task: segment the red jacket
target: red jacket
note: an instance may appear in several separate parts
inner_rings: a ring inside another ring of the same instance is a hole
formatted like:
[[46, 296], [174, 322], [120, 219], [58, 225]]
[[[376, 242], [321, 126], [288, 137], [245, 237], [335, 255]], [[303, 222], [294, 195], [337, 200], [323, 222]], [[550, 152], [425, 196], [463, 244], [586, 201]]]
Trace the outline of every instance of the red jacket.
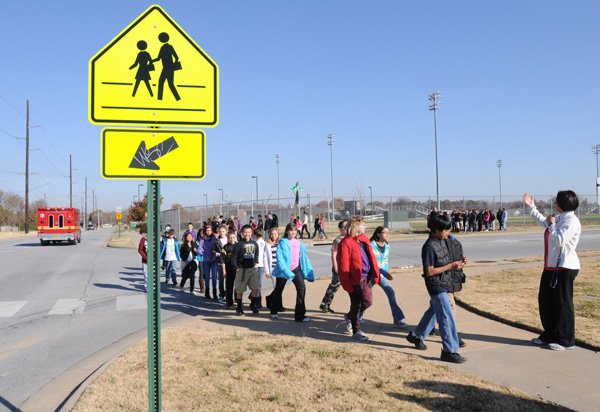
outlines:
[[368, 238], [364, 233], [355, 238], [347, 236], [339, 243], [336, 259], [338, 264], [338, 273], [342, 287], [348, 292], [353, 292], [353, 286], [360, 285], [362, 269], [362, 256], [359, 241], [365, 243], [370, 263], [371, 269], [369, 274], [376, 284], [379, 284], [380, 275], [379, 268]]
[[147, 248], [146, 246], [147, 238], [144, 236], [141, 237], [138, 247], [138, 252], [141, 256], [142, 260], [142, 263], [147, 263]]

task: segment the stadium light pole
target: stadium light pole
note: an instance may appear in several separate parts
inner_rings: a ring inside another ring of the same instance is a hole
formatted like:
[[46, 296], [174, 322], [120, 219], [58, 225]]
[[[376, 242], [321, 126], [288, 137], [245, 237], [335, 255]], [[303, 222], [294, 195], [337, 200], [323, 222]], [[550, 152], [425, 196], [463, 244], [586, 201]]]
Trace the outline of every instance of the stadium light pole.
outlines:
[[373, 206], [373, 193], [372, 186], [368, 186], [368, 188], [370, 191], [370, 199], [371, 211], [371, 215], [375, 214], [373, 212], [374, 209]]
[[275, 162], [277, 166], [277, 190], [278, 200], [278, 204], [277, 208], [279, 209], [280, 205], [280, 171], [279, 167], [280, 163], [280, 155], [278, 154], [276, 154], [275, 158]]
[[258, 177], [256, 176], [251, 176], [251, 179], [255, 179], [256, 187], [256, 209], [259, 210], [259, 206], [258, 201], [259, 198], [258, 193]]
[[595, 154], [596, 158], [596, 196], [597, 200], [598, 212], [600, 215], [600, 204], [599, 181], [600, 175], [599, 173], [598, 156], [600, 153], [600, 144], [597, 144], [592, 146], [592, 153]]
[[221, 191], [221, 198], [220, 209], [220, 213], [218, 214], [222, 215], [223, 211], [222, 213], [223, 201], [224, 197], [223, 196], [223, 190], [224, 189], [220, 188], [217, 190]]
[[436, 175], [436, 192], [437, 206], [438, 212], [440, 209], [439, 186], [439, 177], [438, 154], [438, 150], [437, 127], [437, 117], [436, 113], [440, 106], [441, 93], [438, 91], [429, 95], [428, 100], [432, 102], [429, 107], [429, 111], [433, 111], [434, 117], [434, 125], [435, 147]]
[[145, 185], [143, 184], [139, 184], [137, 185], [138, 193], [138, 201], [141, 201], [140, 192], [140, 187], [142, 187]]
[[502, 187], [501, 174], [502, 160], [500, 159], [496, 161], [496, 164], [498, 168], [499, 178], [499, 187], [500, 205], [500, 209], [502, 206]]
[[333, 143], [335, 139], [335, 136], [333, 132], [330, 132], [327, 137], [328, 141], [328, 145], [330, 148], [330, 172], [331, 194], [331, 214], [328, 220], [332, 222], [335, 216], [334, 210], [335, 206], [334, 194], [333, 173], [333, 162], [332, 157]]

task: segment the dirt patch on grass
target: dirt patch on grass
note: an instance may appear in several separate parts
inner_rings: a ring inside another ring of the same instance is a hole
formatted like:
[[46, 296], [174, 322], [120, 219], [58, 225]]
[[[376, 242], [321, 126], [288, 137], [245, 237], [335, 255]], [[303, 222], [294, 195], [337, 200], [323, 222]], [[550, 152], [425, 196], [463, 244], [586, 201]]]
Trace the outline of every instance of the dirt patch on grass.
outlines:
[[[568, 410], [559, 406], [532, 398], [522, 392], [465, 375], [443, 366], [399, 353], [372, 348], [361, 344], [342, 344], [312, 339], [254, 333], [213, 332], [182, 326], [163, 331], [163, 406], [165, 411], [195, 411], [208, 410], [257, 411], [417, 411], [443, 410], [464, 411], [478, 410], [497, 411], [513, 410], [544, 411]], [[146, 342], [141, 342], [114, 362], [83, 394], [73, 411], [143, 411], [147, 409], [147, 395]]]
[[[457, 301], [480, 313], [539, 333], [542, 327], [540, 322], [537, 299], [542, 268], [538, 267], [527, 266], [512, 268], [494, 272], [469, 276], [462, 292], [457, 295]], [[589, 259], [582, 262], [582, 267], [574, 283], [574, 295], [576, 338], [576, 343], [600, 351], [600, 337], [597, 332], [600, 325], [600, 280], [596, 275], [600, 269], [600, 259]], [[596, 256], [595, 252], [590, 252], [590, 256]]]

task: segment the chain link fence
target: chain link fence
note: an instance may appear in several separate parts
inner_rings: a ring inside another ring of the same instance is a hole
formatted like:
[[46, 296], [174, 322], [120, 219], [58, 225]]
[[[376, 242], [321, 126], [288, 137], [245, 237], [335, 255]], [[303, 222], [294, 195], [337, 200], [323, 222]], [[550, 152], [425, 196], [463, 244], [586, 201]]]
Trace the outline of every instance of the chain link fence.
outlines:
[[[199, 227], [211, 217], [222, 216], [227, 219], [236, 215], [242, 223], [248, 223], [251, 217], [258, 219], [259, 215], [263, 218], [268, 214], [277, 214], [279, 226], [285, 226], [290, 220], [292, 215], [302, 215], [306, 212], [311, 220], [309, 225], [312, 229], [314, 217], [323, 213], [328, 231], [335, 228], [337, 221], [357, 215], [363, 215], [366, 219], [381, 220], [390, 228], [409, 228], [412, 220], [422, 220], [437, 205], [436, 196], [361, 196], [357, 194], [353, 196], [335, 197], [334, 213], [332, 213], [330, 198], [300, 194], [297, 205], [294, 197], [275, 199], [261, 199], [257, 201], [241, 201], [237, 202], [227, 201], [221, 204], [208, 204], [196, 206], [186, 206], [161, 212], [161, 222], [163, 226], [168, 223], [177, 231], [178, 236], [186, 229], [188, 221], [193, 223], [195, 228]], [[495, 211], [502, 207], [506, 209], [511, 222], [528, 222], [528, 213], [522, 201], [522, 195], [505, 195], [466, 196], [441, 196], [440, 201], [440, 210], [449, 212], [456, 210], [486, 209]], [[595, 195], [579, 195], [580, 206], [576, 213], [580, 216], [588, 215], [598, 217], [598, 207]], [[532, 193], [538, 208], [544, 214], [554, 210], [554, 202], [555, 194], [540, 194]]]

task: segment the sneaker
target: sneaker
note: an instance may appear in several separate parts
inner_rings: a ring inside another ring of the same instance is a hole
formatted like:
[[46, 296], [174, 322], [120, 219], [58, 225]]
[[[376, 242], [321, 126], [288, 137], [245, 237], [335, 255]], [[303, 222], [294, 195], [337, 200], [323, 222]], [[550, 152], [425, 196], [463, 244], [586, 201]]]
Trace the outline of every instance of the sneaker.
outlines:
[[459, 335], [459, 346], [460, 348], [464, 348], [466, 345], [466, 341], [465, 343]]
[[172, 284], [175, 285], [177, 285], [177, 281], [176, 280], [172, 280]]
[[548, 343], [544, 341], [538, 337], [531, 340], [531, 342], [535, 345], [542, 346], [547, 344]]
[[548, 343], [547, 346], [548, 349], [556, 351], [572, 350], [576, 347], [574, 346], [570, 346], [566, 347], [561, 345], [557, 343]]
[[236, 311], [236, 315], [239, 316], [245, 316], [245, 314], [243, 310], [244, 309], [237, 308]]
[[463, 363], [467, 361], [467, 358], [462, 356], [458, 353], [453, 353], [442, 350], [440, 358], [440, 360], [453, 363]]
[[219, 296], [218, 299], [219, 302], [223, 302], [225, 301], [225, 297], [221, 296]]
[[407, 329], [409, 326], [405, 321], [401, 320], [398, 321], [393, 324], [398, 328], [403, 329]]
[[201, 293], [200, 293], [196, 291], [192, 292], [193, 294], [193, 295], [197, 296], [201, 296]]
[[272, 319], [278, 319], [279, 317], [279, 315], [275, 313], [276, 314], [271, 314], [270, 317]]
[[348, 315], [346, 314], [344, 314], [344, 321], [341, 323], [344, 323], [346, 328], [347, 333], [351, 335], [353, 334], [353, 330], [351, 320], [350, 320]]
[[307, 323], [311, 321], [310, 317], [305, 317], [300, 321], [298, 322]]
[[369, 338], [364, 332], [360, 331], [358, 331], [352, 335], [352, 339], [358, 340], [361, 341], [365, 341], [369, 340]]
[[321, 311], [325, 313], [329, 313], [330, 311], [329, 307], [325, 305], [321, 304], [319, 307]]
[[406, 340], [414, 345], [416, 349], [421, 350], [426, 350], [427, 346], [424, 344], [422, 340], [414, 335], [412, 331], [407, 335]]
[[250, 304], [249, 306], [253, 314], [258, 314], [259, 312], [258, 306], [255, 304]]

